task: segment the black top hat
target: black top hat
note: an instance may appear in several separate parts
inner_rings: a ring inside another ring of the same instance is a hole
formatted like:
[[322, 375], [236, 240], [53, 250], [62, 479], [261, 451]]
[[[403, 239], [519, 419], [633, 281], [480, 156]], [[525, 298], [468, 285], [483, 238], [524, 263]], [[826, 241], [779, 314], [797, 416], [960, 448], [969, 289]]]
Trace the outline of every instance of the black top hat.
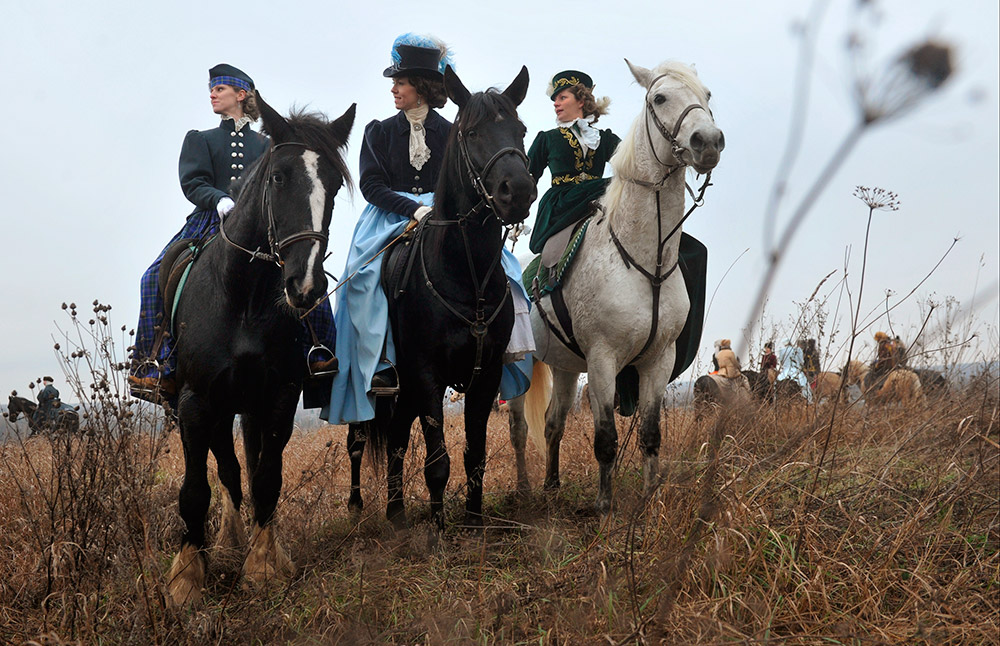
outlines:
[[218, 85], [222, 84], [252, 92], [255, 87], [252, 78], [244, 72], [234, 66], [224, 63], [220, 63], [209, 70], [210, 83], [209, 84], [210, 89]]
[[439, 70], [439, 65], [442, 55], [441, 49], [435, 47], [431, 48], [411, 45], [400, 44], [394, 49], [399, 58], [398, 62], [394, 60], [393, 65], [385, 69], [383, 73], [384, 77], [409, 76], [423, 76], [440, 80], [444, 76]]

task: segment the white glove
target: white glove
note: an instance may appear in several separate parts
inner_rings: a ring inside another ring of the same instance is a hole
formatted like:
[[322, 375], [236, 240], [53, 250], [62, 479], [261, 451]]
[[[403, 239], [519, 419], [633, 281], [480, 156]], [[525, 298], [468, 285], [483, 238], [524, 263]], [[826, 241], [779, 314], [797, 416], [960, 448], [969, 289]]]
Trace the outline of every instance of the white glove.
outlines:
[[432, 210], [432, 207], [428, 206], [420, 206], [415, 212], [412, 218], [418, 222], [423, 220]]
[[227, 197], [222, 197], [217, 204], [217, 211], [220, 218], [226, 215], [234, 208], [235, 204], [231, 198]]

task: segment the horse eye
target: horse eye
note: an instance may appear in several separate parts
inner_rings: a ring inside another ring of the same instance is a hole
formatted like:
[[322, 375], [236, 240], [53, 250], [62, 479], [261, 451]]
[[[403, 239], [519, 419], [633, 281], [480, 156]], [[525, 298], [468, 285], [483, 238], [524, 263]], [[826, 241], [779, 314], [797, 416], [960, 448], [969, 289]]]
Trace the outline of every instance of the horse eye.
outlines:
[[710, 91], [707, 91], [706, 94], [707, 99], [710, 100], [711, 100], [712, 95]]
[[474, 138], [478, 136], [478, 133], [474, 130], [469, 129], [471, 130], [466, 131], [466, 136], [470, 138]]
[[657, 105], [661, 105], [666, 102], [666, 98], [662, 95], [657, 94], [654, 98], [654, 103]]
[[282, 184], [284, 180], [282, 174], [278, 172], [273, 172], [269, 180], [275, 184]]

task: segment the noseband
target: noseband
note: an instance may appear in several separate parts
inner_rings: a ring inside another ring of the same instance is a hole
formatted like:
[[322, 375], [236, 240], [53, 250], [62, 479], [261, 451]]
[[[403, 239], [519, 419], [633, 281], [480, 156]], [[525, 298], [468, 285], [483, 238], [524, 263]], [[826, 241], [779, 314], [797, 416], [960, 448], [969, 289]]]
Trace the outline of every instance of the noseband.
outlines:
[[307, 229], [294, 233], [280, 240], [277, 239], [277, 230], [271, 198], [271, 187], [273, 183], [271, 172], [273, 165], [274, 152], [283, 147], [299, 146], [308, 152], [312, 150], [306, 144], [298, 142], [286, 142], [272, 146], [264, 172], [267, 176], [262, 184], [262, 193], [261, 200], [266, 210], [268, 221], [267, 235], [270, 253], [261, 251], [260, 247], [255, 250], [250, 250], [234, 242], [226, 233], [223, 224], [226, 218], [220, 218], [220, 232], [224, 240], [232, 246], [250, 255], [251, 260], [258, 259], [274, 263], [280, 267], [284, 265], [284, 261], [281, 256], [281, 251], [298, 242], [306, 240], [314, 240], [326, 243], [329, 236], [323, 232]]

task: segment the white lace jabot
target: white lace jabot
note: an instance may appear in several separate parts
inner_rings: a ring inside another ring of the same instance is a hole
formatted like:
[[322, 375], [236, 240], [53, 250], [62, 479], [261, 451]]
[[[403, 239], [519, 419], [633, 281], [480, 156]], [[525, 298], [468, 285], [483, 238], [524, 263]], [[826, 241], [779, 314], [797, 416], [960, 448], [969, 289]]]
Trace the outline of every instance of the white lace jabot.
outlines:
[[594, 114], [589, 116], [571, 121], [557, 121], [558, 127], [568, 129], [576, 138], [583, 149], [584, 155], [590, 150], [596, 150], [600, 143], [600, 131], [591, 125], [595, 119]]
[[415, 108], [403, 112], [410, 125], [409, 152], [410, 164], [419, 171], [430, 158], [431, 152], [426, 143], [426, 132], [423, 124], [430, 109], [425, 103]]

